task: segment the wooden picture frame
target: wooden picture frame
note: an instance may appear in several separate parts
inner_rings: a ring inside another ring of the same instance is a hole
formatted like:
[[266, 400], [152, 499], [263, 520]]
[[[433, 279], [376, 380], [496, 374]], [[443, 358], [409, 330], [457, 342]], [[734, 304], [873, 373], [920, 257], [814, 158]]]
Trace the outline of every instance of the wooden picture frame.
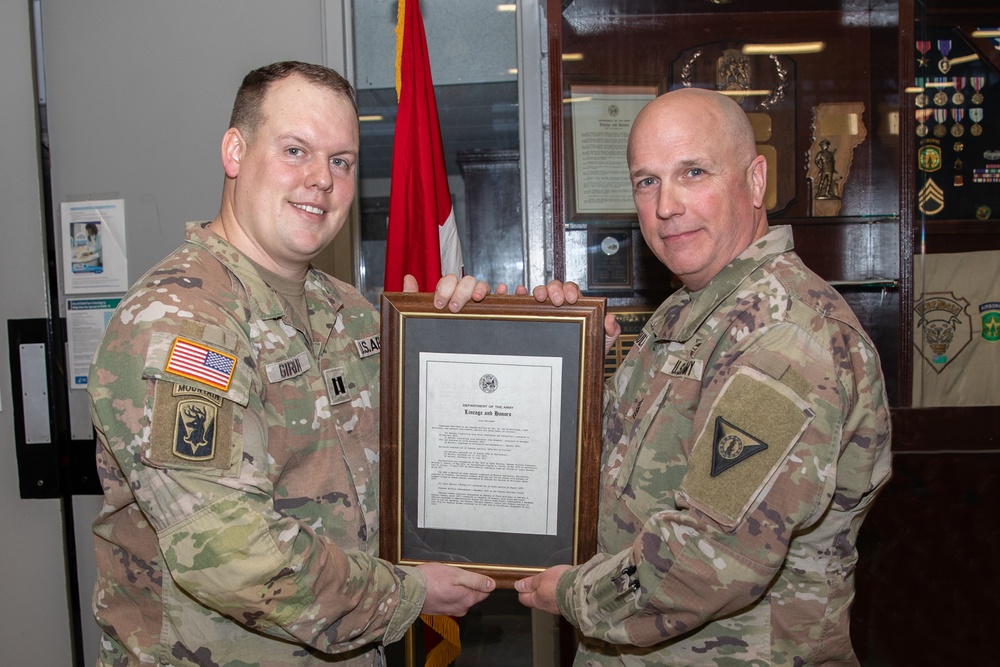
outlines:
[[515, 581], [557, 564], [582, 564], [595, 553], [601, 438], [605, 299], [583, 296], [573, 305], [540, 304], [531, 296], [489, 296], [480, 303], [468, 303], [459, 314], [434, 308], [431, 293], [382, 293], [380, 444], [381, 557], [403, 566], [442, 561], [494, 577], [499, 587], [512, 588]]

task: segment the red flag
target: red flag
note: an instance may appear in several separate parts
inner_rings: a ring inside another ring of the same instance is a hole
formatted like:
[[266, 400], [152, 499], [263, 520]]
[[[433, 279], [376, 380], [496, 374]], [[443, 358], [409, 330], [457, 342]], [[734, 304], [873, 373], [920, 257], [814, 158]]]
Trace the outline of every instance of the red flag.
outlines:
[[441, 275], [448, 273], [462, 274], [462, 256], [447, 179], [446, 167], [424, 29], [418, 0], [398, 0], [396, 58], [396, 83], [398, 107], [394, 138], [384, 287], [386, 291], [401, 291], [403, 276], [409, 274], [416, 276], [420, 291], [432, 291]]

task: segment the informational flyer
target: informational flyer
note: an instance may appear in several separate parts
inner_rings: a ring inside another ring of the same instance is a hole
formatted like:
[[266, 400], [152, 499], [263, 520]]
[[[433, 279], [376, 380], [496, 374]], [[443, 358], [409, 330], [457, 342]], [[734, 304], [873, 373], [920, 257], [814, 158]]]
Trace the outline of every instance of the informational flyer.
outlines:
[[540, 535], [557, 535], [558, 485], [562, 359], [557, 357], [431, 353], [420, 352], [418, 514], [417, 527]]
[[115, 309], [121, 300], [120, 298], [96, 298], [94, 299], [71, 299], [67, 301], [66, 313], [70, 371], [70, 389], [87, 389], [89, 368], [102, 336]]
[[640, 110], [655, 97], [655, 92], [642, 87], [624, 86], [584, 87], [574, 85], [571, 90], [575, 213], [616, 214], [631, 214], [635, 211], [626, 153], [629, 134], [633, 123]]
[[128, 287], [127, 259], [125, 237], [124, 199], [63, 202], [61, 206], [61, 216], [64, 288], [66, 294], [125, 292]]

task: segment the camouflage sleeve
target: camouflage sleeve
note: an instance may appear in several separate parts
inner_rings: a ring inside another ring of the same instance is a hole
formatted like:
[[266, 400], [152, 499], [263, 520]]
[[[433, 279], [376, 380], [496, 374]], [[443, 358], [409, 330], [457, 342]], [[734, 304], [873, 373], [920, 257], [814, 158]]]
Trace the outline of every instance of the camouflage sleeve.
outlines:
[[[871, 491], [871, 468], [860, 465], [855, 479], [838, 489], [838, 462], [845, 419], [858, 405], [856, 371], [801, 327], [792, 324], [776, 324], [763, 333], [751, 334], [713, 363], [714, 374], [702, 388], [691, 425], [687, 467], [679, 488], [661, 490], [674, 501], [648, 517], [629, 549], [599, 556], [566, 571], [558, 581], [557, 600], [562, 614], [586, 635], [620, 645], [652, 646], [753, 604], [767, 589], [786, 559], [792, 535], [818, 521], [839, 494], [861, 496]], [[681, 428], [670, 420], [684, 419], [668, 409], [673, 416], [657, 417], [640, 446], [654, 448], [666, 429]], [[631, 472], [630, 489], [661, 485], [652, 464], [644, 471], [639, 464]], [[858, 430], [845, 447], [874, 440], [875, 428], [868, 418], [852, 426]], [[639, 455], [639, 461], [656, 461], [648, 456]]]
[[[397, 640], [418, 615], [426, 591], [423, 576], [415, 569], [398, 567], [360, 551], [344, 551], [309, 525], [276, 510], [268, 468], [266, 406], [254, 385], [248, 328], [254, 325], [231, 315], [235, 308], [203, 293], [201, 309], [191, 308], [192, 297], [184, 295], [185, 310], [166, 307], [172, 297], [149, 294], [123, 304], [109, 326], [91, 373], [91, 408], [100, 442], [114, 455], [144, 517], [155, 532], [164, 561], [163, 588], [178, 587], [197, 602], [256, 631], [332, 653], [347, 651], [372, 642]], [[194, 382], [189, 385], [164, 371], [164, 359], [177, 336], [237, 361], [226, 387]], [[174, 434], [182, 408], [218, 430], [212, 459], [206, 460], [195, 451], [168, 451], [178, 440]]]

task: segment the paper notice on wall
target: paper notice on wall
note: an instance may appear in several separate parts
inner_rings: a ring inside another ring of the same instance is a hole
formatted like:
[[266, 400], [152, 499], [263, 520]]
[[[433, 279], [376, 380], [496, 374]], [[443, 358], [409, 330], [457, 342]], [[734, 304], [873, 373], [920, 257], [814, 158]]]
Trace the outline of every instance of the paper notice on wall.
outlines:
[[61, 220], [64, 290], [65, 294], [124, 292], [128, 287], [127, 262], [125, 234], [124, 199], [65, 202], [61, 204]]
[[88, 385], [88, 375], [91, 362], [112, 314], [121, 300], [120, 298], [108, 298], [104, 299], [78, 299], [68, 300], [66, 310], [70, 373], [70, 389], [86, 389]]
[[912, 405], [916, 407], [969, 406], [1000, 405], [1000, 304], [1000, 251], [918, 255], [914, 257], [914, 304], [912, 313], [914, 338]]

